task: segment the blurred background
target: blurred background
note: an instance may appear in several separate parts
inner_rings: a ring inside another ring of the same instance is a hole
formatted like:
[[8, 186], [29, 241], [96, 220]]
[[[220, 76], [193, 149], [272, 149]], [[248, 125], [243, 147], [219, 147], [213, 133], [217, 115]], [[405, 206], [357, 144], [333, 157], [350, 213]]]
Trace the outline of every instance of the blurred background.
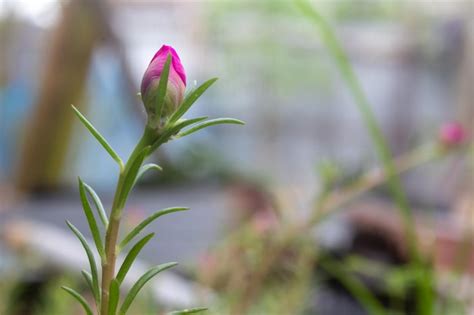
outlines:
[[[157, 314], [174, 308], [207, 305], [211, 314], [371, 314], [357, 293], [367, 290], [374, 300], [395, 314], [414, 314], [413, 274], [404, 269], [409, 263], [403, 225], [380, 172], [377, 153], [345, 80], [335, 64], [334, 55], [322, 41], [317, 27], [293, 1], [37, 0], [0, 0], [0, 314], [81, 314], [74, 301], [58, 289], [63, 282], [81, 288], [80, 270], [87, 266], [86, 256], [64, 222], [68, 218], [89, 237], [76, 186], [78, 175], [97, 190], [105, 204], [110, 206], [118, 174], [116, 165], [75, 118], [69, 104], [77, 105], [123, 158], [130, 154], [144, 127], [145, 113], [137, 93], [146, 66], [163, 43], [177, 49], [187, 73], [189, 89], [214, 76], [220, 79], [195, 105], [187, 116], [234, 117], [246, 121], [246, 126], [213, 127], [165, 146], [151, 158], [165, 171], [145, 177], [127, 204], [125, 230], [155, 210], [172, 206], [191, 206], [191, 211], [165, 217], [150, 226], [158, 235], [145, 250], [131, 277], [140, 275], [148, 265], [178, 260], [180, 267], [154, 281], [130, 314]], [[421, 251], [431, 269], [433, 314], [474, 314], [474, 177], [473, 173], [474, 79], [474, 3], [468, 0], [434, 1], [319, 0], [310, 3], [329, 22], [345, 50], [398, 165], [401, 178], [415, 217]], [[463, 143], [445, 144], [440, 134], [447, 122], [462, 127]], [[320, 208], [328, 210], [323, 219], [311, 220]], [[310, 221], [310, 228], [297, 229]]]

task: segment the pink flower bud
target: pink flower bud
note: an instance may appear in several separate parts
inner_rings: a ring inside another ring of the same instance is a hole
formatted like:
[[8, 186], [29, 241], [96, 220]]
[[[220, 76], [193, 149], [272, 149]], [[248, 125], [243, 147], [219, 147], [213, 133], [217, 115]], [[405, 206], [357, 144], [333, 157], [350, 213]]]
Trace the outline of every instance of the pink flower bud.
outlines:
[[186, 75], [180, 59], [176, 52], [171, 46], [163, 45], [154, 56], [144, 74], [141, 85], [141, 96], [148, 114], [156, 117], [154, 100], [152, 96], [155, 94], [158, 87], [162, 71], [168, 57], [168, 55], [171, 55], [171, 60], [166, 95], [162, 111], [159, 118], [168, 116], [176, 110], [183, 101], [186, 85]]
[[442, 144], [446, 146], [454, 146], [462, 144], [466, 139], [467, 135], [465, 130], [461, 124], [457, 122], [450, 122], [444, 124], [441, 128], [439, 134], [439, 139]]

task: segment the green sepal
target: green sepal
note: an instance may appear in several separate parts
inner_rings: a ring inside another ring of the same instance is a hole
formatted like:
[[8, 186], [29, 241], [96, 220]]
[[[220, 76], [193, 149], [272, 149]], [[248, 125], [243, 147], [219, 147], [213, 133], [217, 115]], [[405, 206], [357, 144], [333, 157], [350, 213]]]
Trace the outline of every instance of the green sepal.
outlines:
[[108, 315], [116, 315], [116, 312], [119, 300], [120, 294], [120, 286], [119, 282], [115, 279], [112, 279], [109, 290], [109, 298]]
[[134, 284], [125, 298], [122, 304], [118, 314], [121, 315], [125, 315], [136, 296], [143, 286], [151, 279], [156, 275], [161, 272], [177, 265], [178, 264], [174, 262], [162, 264], [152, 268], [139, 278], [137, 282]]
[[195, 314], [203, 312], [208, 310], [208, 308], [189, 308], [191, 309], [186, 309], [178, 311], [174, 311], [170, 313], [167, 314], [169, 315], [182, 315]]
[[105, 230], [107, 229], [108, 225], [108, 220], [106, 212], [102, 203], [98, 195], [93, 189], [93, 188], [84, 182], [83, 183], [85, 188], [93, 200], [95, 206], [98, 214], [104, 226]]
[[142, 249], [146, 244], [154, 235], [154, 233], [152, 233], [147, 235], [134, 245], [129, 252], [123, 262], [117, 274], [116, 278], [119, 284], [121, 284], [136, 258]]
[[84, 184], [82, 180], [78, 177], [79, 185], [80, 197], [85, 215], [87, 219], [90, 230], [98, 252], [102, 259], [105, 259], [105, 254], [100, 233], [93, 212], [86, 195], [86, 189]]
[[60, 287], [64, 290], [77, 300], [82, 306], [87, 315], [93, 315], [92, 309], [90, 307], [82, 295], [81, 296], [78, 292], [71, 288], [64, 286]]
[[189, 210], [189, 208], [185, 207], [173, 207], [157, 211], [148, 217], [139, 224], [131, 231], [129, 232], [121, 242], [119, 246], [119, 250], [120, 250], [126, 247], [129, 242], [137, 235], [149, 224], [158, 218], [164, 215], [175, 212]]
[[203, 122], [184, 131], [178, 134], [177, 137], [183, 137], [189, 135], [202, 129], [205, 128], [216, 125], [223, 124], [233, 124], [244, 125], [246, 124], [242, 121], [237, 119], [229, 118], [216, 118], [218, 119], [213, 119]]
[[121, 170], [122, 168], [123, 170], [123, 162], [119, 156], [105, 139], [99, 132], [86, 118], [74, 105], [71, 105], [72, 108], [77, 116], [84, 125], [89, 131], [96, 139], [109, 154], [119, 165]]
[[155, 114], [157, 117], [161, 117], [161, 115], [163, 108], [165, 100], [167, 89], [169, 74], [171, 62], [171, 54], [168, 54], [167, 58], [162, 70], [160, 77], [160, 79], [157, 90], [156, 89], [155, 95], [152, 95], [152, 99], [154, 103], [155, 109]]
[[91, 272], [92, 281], [93, 287], [93, 293], [94, 297], [96, 297], [100, 296], [100, 291], [98, 277], [97, 267], [93, 253], [89, 245], [84, 237], [80, 231], [70, 222], [66, 220], [66, 223], [79, 240], [81, 243], [85, 251], [89, 261]]
[[177, 121], [185, 114], [194, 103], [212, 84], [217, 81], [218, 78], [213, 78], [205, 82], [196, 89], [186, 96], [184, 100], [173, 115], [170, 117], [169, 122], [173, 123]]

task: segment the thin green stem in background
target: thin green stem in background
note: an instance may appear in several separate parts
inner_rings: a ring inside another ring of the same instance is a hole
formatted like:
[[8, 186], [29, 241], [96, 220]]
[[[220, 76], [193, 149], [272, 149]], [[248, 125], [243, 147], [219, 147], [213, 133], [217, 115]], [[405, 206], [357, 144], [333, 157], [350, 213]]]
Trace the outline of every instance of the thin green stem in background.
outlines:
[[352, 275], [347, 272], [340, 262], [331, 259], [330, 261], [325, 260], [326, 259], [320, 259], [318, 262], [324, 270], [333, 277], [337, 279], [354, 297], [357, 300], [365, 307], [370, 314], [377, 315], [386, 315], [389, 313], [386, 312], [384, 307], [363, 283], [359, 279]]
[[[371, 137], [379, 157], [383, 163], [383, 167], [388, 177], [388, 182], [389, 188], [400, 211], [404, 224], [408, 247], [409, 252], [414, 268], [419, 268], [422, 264], [419, 253], [418, 244], [415, 225], [412, 211], [398, 175], [396, 169], [389, 147], [378, 124], [365, 94], [342, 47], [334, 33], [331, 27], [321, 15], [315, 10], [307, 0], [295, 0], [301, 10], [317, 27], [320, 32], [323, 42], [327, 47], [333, 57], [342, 76], [354, 98], [356, 104], [360, 112]], [[417, 280], [418, 298], [418, 315], [432, 315], [432, 307], [433, 303], [429, 299], [432, 289], [429, 282], [425, 281], [424, 276]]]

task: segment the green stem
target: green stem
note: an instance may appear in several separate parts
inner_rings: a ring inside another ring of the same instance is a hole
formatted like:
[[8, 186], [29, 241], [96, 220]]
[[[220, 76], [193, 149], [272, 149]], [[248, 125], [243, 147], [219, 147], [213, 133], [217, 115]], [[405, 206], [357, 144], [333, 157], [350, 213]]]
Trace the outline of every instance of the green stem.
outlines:
[[124, 207], [127, 196], [123, 194], [123, 187], [125, 179], [130, 176], [137, 177], [137, 172], [131, 175], [131, 165], [137, 155], [147, 146], [152, 144], [156, 137], [156, 133], [148, 127], [146, 127], [140, 140], [131, 154], [123, 170], [121, 170], [116, 189], [109, 219], [109, 224], [106, 232], [105, 249], [105, 258], [102, 262], [102, 282], [101, 287], [102, 291], [101, 300], [100, 315], [108, 315], [109, 297], [109, 290], [111, 281], [114, 279], [115, 273], [115, 267], [117, 255], [117, 243], [123, 207]]
[[[420, 256], [416, 234], [416, 227], [411, 209], [400, 179], [397, 174], [396, 167], [391, 155], [390, 149], [376, 120], [371, 108], [368, 100], [354, 72], [347, 56], [328, 22], [315, 10], [307, 0], [298, 0], [297, 3], [306, 16], [314, 22], [319, 29], [322, 37], [323, 42], [328, 48], [335, 60], [337, 66], [351, 93], [360, 112], [371, 137], [384, 169], [387, 175], [388, 185], [391, 192], [400, 212], [404, 225], [405, 234], [408, 245], [408, 249], [412, 262], [412, 267], [416, 269], [424, 267]], [[432, 289], [429, 282], [421, 277], [417, 282], [417, 314], [422, 315], [428, 315], [432, 314], [432, 301], [428, 301]]]

